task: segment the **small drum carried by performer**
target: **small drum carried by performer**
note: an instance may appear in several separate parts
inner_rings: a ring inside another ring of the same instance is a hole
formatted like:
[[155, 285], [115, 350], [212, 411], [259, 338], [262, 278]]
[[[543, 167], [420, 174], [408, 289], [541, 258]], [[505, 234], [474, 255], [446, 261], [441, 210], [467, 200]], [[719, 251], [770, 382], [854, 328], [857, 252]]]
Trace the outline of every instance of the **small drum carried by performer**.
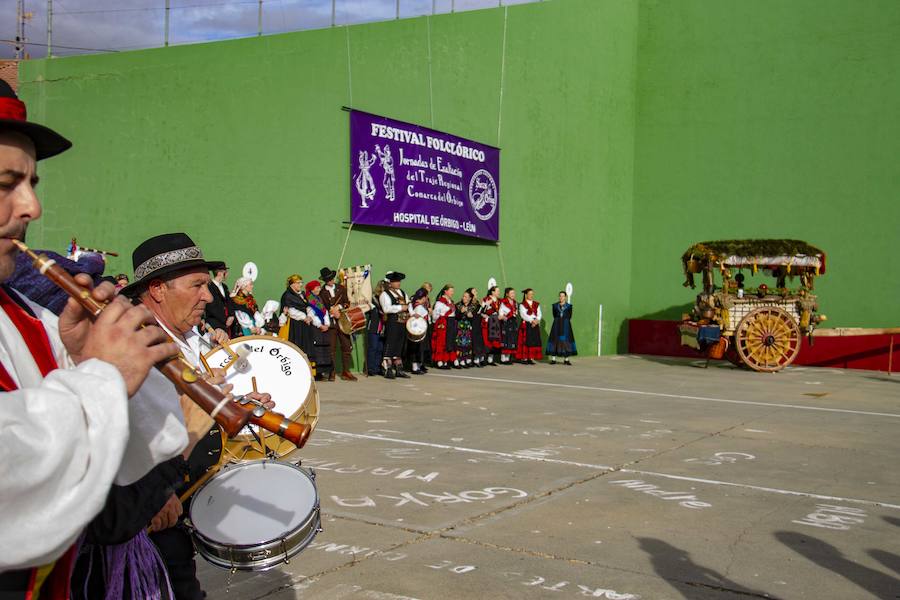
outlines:
[[340, 330], [346, 335], [350, 335], [366, 329], [366, 318], [365, 313], [361, 307], [352, 307], [341, 311], [340, 310], [339, 325]]
[[406, 322], [406, 326], [408, 341], [417, 343], [423, 341], [427, 335], [428, 329], [428, 323], [426, 318], [418, 315], [412, 315]]

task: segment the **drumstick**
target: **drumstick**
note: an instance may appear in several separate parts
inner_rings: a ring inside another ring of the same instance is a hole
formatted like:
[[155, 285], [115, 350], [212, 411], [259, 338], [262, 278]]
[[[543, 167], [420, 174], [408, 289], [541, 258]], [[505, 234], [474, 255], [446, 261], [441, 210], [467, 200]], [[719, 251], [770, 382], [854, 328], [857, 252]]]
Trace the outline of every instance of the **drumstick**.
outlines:
[[[267, 456], [266, 435], [264, 431], [259, 431], [258, 439], [261, 445], [262, 449], [263, 456]], [[258, 393], [257, 382], [256, 377], [252, 375], [251, 380], [252, 386], [252, 390], [254, 393]]]

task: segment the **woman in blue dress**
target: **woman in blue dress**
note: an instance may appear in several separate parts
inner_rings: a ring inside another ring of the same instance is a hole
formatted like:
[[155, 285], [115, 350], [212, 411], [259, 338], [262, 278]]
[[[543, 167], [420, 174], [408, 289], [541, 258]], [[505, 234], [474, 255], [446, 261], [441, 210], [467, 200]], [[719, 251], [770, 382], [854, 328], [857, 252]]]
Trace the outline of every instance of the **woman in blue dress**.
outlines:
[[566, 292], [562, 291], [559, 294], [559, 302], [552, 304], [553, 321], [545, 352], [550, 358], [550, 364], [556, 364], [556, 357], [563, 357], [565, 365], [572, 366], [569, 357], [578, 354], [571, 324], [572, 306], [569, 302]]

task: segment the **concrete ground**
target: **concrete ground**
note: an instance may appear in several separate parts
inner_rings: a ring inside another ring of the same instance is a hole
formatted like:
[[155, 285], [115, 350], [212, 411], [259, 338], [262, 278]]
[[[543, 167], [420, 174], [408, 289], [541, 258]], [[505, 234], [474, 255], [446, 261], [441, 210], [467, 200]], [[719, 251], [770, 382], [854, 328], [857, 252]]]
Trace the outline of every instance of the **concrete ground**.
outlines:
[[771, 598], [900, 598], [900, 377], [870, 372], [795, 367], [778, 374], [753, 373], [722, 364], [702, 370], [696, 362], [631, 356], [578, 359], [573, 367], [546, 364], [432, 372], [410, 380], [387, 381], [381, 378], [320, 384], [321, 416], [310, 443], [294, 456], [316, 470], [325, 531], [288, 564], [264, 573], [230, 573], [198, 560], [201, 580], [210, 598], [265, 599], [522, 598], [692, 599]]

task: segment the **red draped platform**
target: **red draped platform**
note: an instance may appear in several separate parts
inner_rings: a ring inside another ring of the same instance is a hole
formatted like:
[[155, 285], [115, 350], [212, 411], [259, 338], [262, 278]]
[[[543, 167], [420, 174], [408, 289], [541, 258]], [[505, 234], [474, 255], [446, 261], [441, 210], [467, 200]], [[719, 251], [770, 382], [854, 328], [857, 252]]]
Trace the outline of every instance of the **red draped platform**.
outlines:
[[[804, 336], [800, 353], [794, 364], [797, 365], [885, 371], [889, 371], [889, 358], [892, 336], [888, 334], [880, 335], [849, 335], [830, 337], [816, 337], [812, 346]], [[680, 345], [678, 329], [679, 321], [638, 319], [631, 319], [628, 325], [628, 352], [634, 354], [655, 355], [694, 358], [704, 358], [701, 354], [694, 350]], [[899, 371], [898, 358], [900, 347], [900, 335], [894, 335], [894, 356], [891, 371]]]

